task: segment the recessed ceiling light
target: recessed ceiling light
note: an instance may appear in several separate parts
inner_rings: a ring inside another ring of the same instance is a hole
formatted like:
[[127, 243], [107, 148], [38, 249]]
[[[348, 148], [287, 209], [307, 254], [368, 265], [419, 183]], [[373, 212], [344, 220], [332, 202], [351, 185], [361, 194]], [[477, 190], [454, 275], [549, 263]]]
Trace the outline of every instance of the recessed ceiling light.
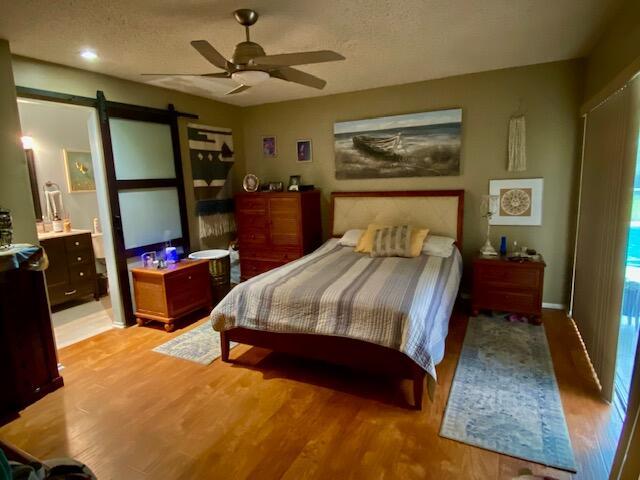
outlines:
[[94, 51], [86, 49], [87, 50], [83, 50], [80, 54], [80, 56], [86, 60], [93, 61], [91, 60], [96, 60], [98, 57], [96, 53]]

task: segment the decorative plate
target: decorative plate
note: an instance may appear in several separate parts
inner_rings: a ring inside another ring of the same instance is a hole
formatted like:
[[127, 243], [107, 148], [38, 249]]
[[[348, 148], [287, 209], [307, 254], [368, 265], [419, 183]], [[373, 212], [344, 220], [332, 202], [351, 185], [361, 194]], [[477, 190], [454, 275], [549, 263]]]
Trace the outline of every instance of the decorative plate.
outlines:
[[257, 176], [253, 174], [248, 174], [244, 177], [243, 182], [243, 187], [245, 191], [250, 192], [255, 192], [258, 190], [260, 182]]
[[511, 189], [504, 193], [501, 199], [501, 207], [507, 214], [515, 216], [523, 215], [531, 207], [531, 197], [525, 190], [519, 189]]

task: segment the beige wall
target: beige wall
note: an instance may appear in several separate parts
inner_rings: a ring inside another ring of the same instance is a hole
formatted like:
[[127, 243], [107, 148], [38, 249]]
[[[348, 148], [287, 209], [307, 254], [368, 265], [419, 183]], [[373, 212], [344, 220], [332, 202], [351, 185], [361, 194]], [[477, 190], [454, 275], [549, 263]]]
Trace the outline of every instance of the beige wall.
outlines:
[[26, 158], [22, 149], [20, 138], [20, 127], [9, 46], [7, 41], [0, 39], [0, 206], [11, 210], [13, 219], [14, 239], [15, 243], [37, 243], [35, 224], [35, 217], [30, 190]]
[[635, 60], [640, 58], [640, 0], [626, 0], [617, 14], [608, 25], [605, 31], [591, 52], [588, 57], [585, 87], [585, 100], [589, 99], [595, 95], [622, 71]]
[[[496, 247], [501, 235], [542, 252], [547, 262], [544, 302], [566, 304], [568, 299], [575, 197], [573, 184], [576, 179], [580, 124], [578, 111], [582, 96], [582, 62], [568, 61], [474, 74], [344, 94], [249, 107], [243, 111], [246, 161], [247, 170], [265, 181], [287, 181], [290, 175], [301, 174], [305, 183], [312, 183], [323, 190], [324, 236], [328, 235], [327, 217], [328, 199], [331, 191], [366, 190], [398, 190], [462, 188], [466, 189], [464, 228], [464, 253], [467, 261], [482, 244], [485, 225], [479, 217], [479, 198], [488, 191], [488, 179], [544, 177], [543, 223], [542, 227], [493, 227], [492, 236]], [[462, 173], [457, 177], [354, 180], [336, 180], [334, 175], [333, 124], [338, 121], [447, 108], [463, 107]], [[508, 118], [519, 109], [520, 100], [527, 120], [527, 139], [528, 171], [520, 173], [506, 172]], [[314, 159], [312, 164], [298, 164], [295, 155], [295, 139], [312, 138]], [[277, 135], [279, 154], [276, 159], [263, 159], [261, 153], [261, 135]]]
[[97, 90], [102, 90], [108, 100], [165, 109], [169, 103], [173, 103], [178, 111], [199, 114], [199, 120], [180, 119], [180, 136], [185, 180], [187, 207], [189, 214], [189, 226], [192, 249], [199, 249], [197, 219], [195, 215], [195, 199], [193, 190], [186, 129], [186, 125], [191, 121], [222, 127], [233, 128], [234, 142], [236, 150], [236, 164], [232, 170], [234, 190], [240, 187], [245, 170], [243, 148], [243, 131], [241, 127], [241, 108], [207, 99], [170, 90], [142, 84], [91, 72], [14, 56], [12, 61], [16, 85], [95, 98]]

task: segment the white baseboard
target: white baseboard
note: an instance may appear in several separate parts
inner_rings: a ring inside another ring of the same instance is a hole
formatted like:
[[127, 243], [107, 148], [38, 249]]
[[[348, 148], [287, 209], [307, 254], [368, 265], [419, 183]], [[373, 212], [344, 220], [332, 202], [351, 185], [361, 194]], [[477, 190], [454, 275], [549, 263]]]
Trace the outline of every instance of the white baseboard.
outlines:
[[566, 306], [564, 304], [552, 303], [543, 302], [542, 305], [543, 308], [553, 309], [560, 310], [565, 310], [566, 308]]

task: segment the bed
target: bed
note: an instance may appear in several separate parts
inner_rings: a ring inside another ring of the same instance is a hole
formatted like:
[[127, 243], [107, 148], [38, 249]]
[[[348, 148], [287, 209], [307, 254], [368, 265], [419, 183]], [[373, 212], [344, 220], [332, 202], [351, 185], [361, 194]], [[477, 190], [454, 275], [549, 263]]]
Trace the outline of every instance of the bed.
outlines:
[[[330, 223], [333, 237], [311, 254], [253, 278], [237, 286], [211, 312], [212, 327], [220, 333], [222, 361], [229, 362], [229, 343], [233, 341], [413, 380], [414, 407], [421, 410], [426, 374], [430, 395], [436, 384], [436, 366], [443, 358], [449, 318], [456, 298], [462, 271], [462, 262], [459, 250], [462, 240], [463, 190], [388, 192], [334, 192], [331, 197]], [[338, 240], [348, 229], [365, 228], [370, 223], [393, 224], [406, 223], [430, 227], [430, 233], [456, 238], [457, 247], [448, 258], [422, 255], [416, 258], [382, 257], [373, 258], [366, 254], [354, 252], [353, 247], [341, 246]]]

